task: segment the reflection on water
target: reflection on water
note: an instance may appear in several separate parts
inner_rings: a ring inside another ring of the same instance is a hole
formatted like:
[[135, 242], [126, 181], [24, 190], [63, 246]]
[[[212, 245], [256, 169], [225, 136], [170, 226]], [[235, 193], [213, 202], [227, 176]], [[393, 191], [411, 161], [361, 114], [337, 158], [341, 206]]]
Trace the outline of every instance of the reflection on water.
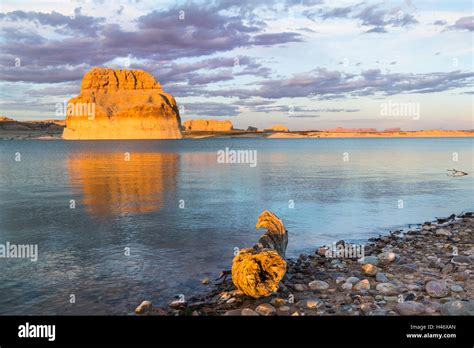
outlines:
[[176, 177], [178, 169], [178, 154], [172, 153], [135, 152], [131, 153], [101, 153], [79, 152], [71, 155], [66, 162], [72, 187], [80, 191], [86, 211], [100, 217], [132, 213], [146, 213], [160, 209], [164, 203], [164, 191], [171, 191], [176, 189]]

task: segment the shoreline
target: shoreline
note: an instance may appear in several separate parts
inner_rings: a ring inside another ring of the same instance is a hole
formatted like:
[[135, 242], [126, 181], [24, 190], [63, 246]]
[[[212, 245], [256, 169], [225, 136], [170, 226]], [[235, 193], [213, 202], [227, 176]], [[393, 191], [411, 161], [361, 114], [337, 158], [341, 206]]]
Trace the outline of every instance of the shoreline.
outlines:
[[[322, 316], [326, 315], [349, 316], [367, 315], [371, 316], [404, 315], [474, 315], [474, 282], [472, 278], [472, 265], [474, 261], [474, 213], [469, 212], [464, 214], [421, 224], [416, 228], [410, 228], [404, 233], [398, 230], [383, 236], [369, 238], [363, 248], [364, 258], [353, 257], [349, 254], [332, 257], [326, 246], [319, 247], [310, 254], [303, 253], [297, 258], [287, 258], [287, 270], [277, 291], [269, 297], [254, 299], [244, 295], [233, 285], [230, 274], [224, 272], [220, 279], [213, 282], [202, 280], [210, 288], [205, 292], [186, 299], [178, 298], [168, 303], [167, 307], [153, 307], [151, 301], [144, 301], [135, 311], [141, 315], [211, 315], [254, 316], [258, 315], [297, 316]], [[339, 240], [339, 250], [349, 250], [349, 244]]]
[[[411, 131], [383, 132], [338, 132], [316, 131], [265, 132], [255, 132], [235, 129], [234, 131], [211, 132], [201, 131], [190, 132], [182, 131], [183, 139], [203, 139], [216, 138], [220, 139], [239, 138], [295, 139], [304, 139], [311, 138], [318, 139], [341, 138], [353, 139], [362, 138], [378, 138], [382, 139], [397, 138], [449, 138], [474, 137], [474, 131], [458, 130], [433, 130]], [[35, 126], [37, 128], [25, 130], [0, 128], [0, 140], [66, 140], [62, 138], [62, 126], [57, 124], [39, 123], [42, 128]], [[101, 140], [164, 140], [162, 139], [98, 139]], [[31, 124], [23, 123], [31, 127], [34, 127]], [[172, 139], [176, 141], [181, 139]]]

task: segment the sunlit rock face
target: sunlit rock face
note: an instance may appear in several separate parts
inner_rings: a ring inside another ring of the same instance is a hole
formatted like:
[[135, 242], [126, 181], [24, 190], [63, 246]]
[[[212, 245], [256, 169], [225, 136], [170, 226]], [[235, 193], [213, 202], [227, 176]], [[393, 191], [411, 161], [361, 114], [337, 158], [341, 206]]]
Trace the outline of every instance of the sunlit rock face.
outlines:
[[270, 129], [265, 129], [265, 131], [276, 132], [289, 132], [289, 130], [286, 126], [278, 124], [277, 125], [273, 125]]
[[186, 131], [209, 131], [213, 132], [224, 131], [233, 131], [233, 125], [231, 121], [227, 120], [223, 121], [215, 120], [188, 120], [183, 123], [183, 129]]
[[174, 97], [162, 90], [161, 86], [152, 75], [142, 70], [117, 70], [105, 68], [93, 68], [84, 75], [79, 96], [70, 99], [66, 111], [66, 127], [63, 133], [63, 138], [71, 140], [114, 139], [176, 139], [181, 138], [180, 121], [179, 111]]

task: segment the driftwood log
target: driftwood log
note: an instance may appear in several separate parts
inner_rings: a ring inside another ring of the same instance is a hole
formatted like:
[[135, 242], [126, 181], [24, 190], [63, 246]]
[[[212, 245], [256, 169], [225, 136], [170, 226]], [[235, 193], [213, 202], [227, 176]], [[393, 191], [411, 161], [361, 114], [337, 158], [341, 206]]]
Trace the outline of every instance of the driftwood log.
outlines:
[[257, 244], [251, 248], [240, 249], [238, 254], [233, 258], [231, 271], [233, 284], [246, 295], [256, 298], [269, 295], [277, 290], [280, 282], [286, 271], [285, 253], [288, 241], [288, 235], [283, 223], [276, 215], [268, 211], [264, 211], [260, 216], [256, 224], [256, 228], [267, 228], [267, 232], [260, 236]]

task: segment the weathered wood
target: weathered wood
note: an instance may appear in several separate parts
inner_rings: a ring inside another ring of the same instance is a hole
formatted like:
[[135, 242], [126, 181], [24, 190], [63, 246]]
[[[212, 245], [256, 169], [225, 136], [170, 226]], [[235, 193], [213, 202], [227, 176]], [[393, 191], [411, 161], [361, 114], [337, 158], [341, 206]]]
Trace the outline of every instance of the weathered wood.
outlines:
[[284, 260], [288, 239], [287, 232], [282, 221], [274, 214], [268, 211], [264, 211], [260, 216], [256, 224], [256, 228], [267, 228], [267, 232], [260, 236], [258, 242], [253, 248], [241, 249], [232, 262], [232, 281], [237, 288], [247, 295], [256, 298], [269, 295], [277, 290], [280, 281], [283, 277], [286, 271], [286, 263]]
[[276, 250], [283, 259], [285, 258], [286, 250], [288, 242], [288, 235], [284, 225], [281, 219], [279, 219], [276, 215], [269, 211], [264, 211], [259, 217], [256, 226], [257, 229], [263, 228], [267, 228], [267, 232], [260, 236], [258, 243], [262, 248], [266, 248]]
[[286, 271], [286, 263], [275, 250], [266, 249], [258, 250], [252, 248], [241, 249], [238, 254], [234, 257], [232, 265], [232, 280], [235, 286], [245, 294], [252, 297], [257, 298], [264, 296], [268, 296], [277, 290], [280, 281], [283, 277]]

